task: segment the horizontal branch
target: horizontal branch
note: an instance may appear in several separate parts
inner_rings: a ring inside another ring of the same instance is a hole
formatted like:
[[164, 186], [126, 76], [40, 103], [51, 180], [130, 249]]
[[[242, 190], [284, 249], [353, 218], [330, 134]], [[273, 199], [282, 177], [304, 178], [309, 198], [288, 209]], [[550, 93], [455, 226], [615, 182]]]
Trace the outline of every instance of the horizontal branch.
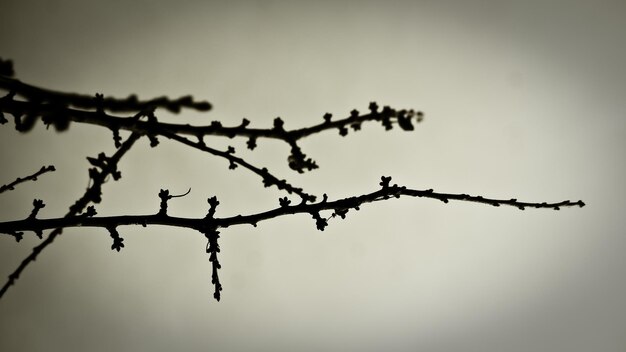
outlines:
[[192, 229], [204, 232], [208, 228], [225, 228], [235, 225], [248, 224], [256, 226], [259, 222], [282, 216], [307, 213], [312, 215], [318, 221], [317, 226], [321, 231], [326, 227], [325, 220], [319, 217], [319, 212], [325, 210], [334, 210], [333, 216], [339, 216], [344, 217], [348, 210], [353, 209], [358, 210], [361, 205], [403, 196], [429, 198], [436, 199], [447, 203], [451, 200], [473, 202], [497, 206], [506, 205], [516, 207], [522, 210], [526, 208], [544, 208], [558, 210], [563, 207], [577, 206], [581, 207], [585, 205], [581, 200], [574, 202], [568, 200], [554, 203], [545, 203], [522, 202], [515, 199], [495, 199], [463, 194], [439, 193], [431, 189], [425, 190], [410, 189], [394, 185], [389, 187], [388, 182], [389, 178], [383, 178], [382, 188], [376, 191], [364, 195], [340, 199], [335, 201], [328, 201], [326, 197], [322, 201], [315, 203], [302, 203], [295, 205], [289, 205], [289, 201], [280, 200], [281, 205], [275, 209], [254, 214], [219, 218], [208, 217], [202, 218], [195, 218], [173, 217], [163, 213], [148, 215], [97, 217], [72, 217], [49, 219], [42, 219], [28, 218], [23, 220], [4, 222], [0, 223], [0, 233], [10, 233], [18, 231], [39, 231], [52, 228], [83, 227], [97, 227], [108, 228], [127, 225], [161, 225]]
[[171, 99], [165, 96], [143, 101], [139, 100], [136, 95], [131, 95], [124, 99], [109, 97], [105, 98], [99, 94], [100, 99], [95, 99], [93, 95], [87, 95], [71, 93], [65, 93], [41, 88], [24, 83], [16, 79], [0, 76], [0, 88], [7, 90], [25, 98], [30, 101], [49, 102], [55, 102], [56, 104], [69, 105], [83, 109], [104, 109], [114, 112], [125, 112], [143, 110], [150, 108], [164, 108], [171, 112], [178, 113], [183, 108], [193, 109], [199, 111], [207, 111], [211, 109], [211, 104], [205, 101], [195, 102], [192, 96], [185, 96], [175, 99]]
[[361, 124], [368, 121], [377, 121], [382, 123], [386, 129], [391, 129], [392, 124], [398, 123], [403, 130], [413, 130], [412, 117], [419, 123], [423, 118], [423, 113], [410, 110], [397, 110], [386, 107], [379, 113], [378, 106], [374, 103], [370, 104], [370, 112], [362, 115], [354, 109], [350, 116], [340, 120], [331, 121], [331, 114], [324, 115], [324, 122], [305, 128], [290, 130], [284, 130], [282, 119], [278, 118], [274, 121], [274, 127], [270, 129], [248, 128], [249, 121], [244, 119], [239, 126], [231, 127], [224, 127], [220, 122], [216, 121], [209, 125], [195, 126], [188, 124], [177, 124], [139, 120], [132, 117], [120, 117], [96, 111], [88, 111], [69, 108], [57, 103], [39, 103], [13, 100], [6, 97], [0, 100], [0, 111], [17, 116], [43, 116], [54, 122], [60, 123], [59, 119], [67, 119], [62, 123], [66, 125], [70, 122], [84, 123], [106, 127], [112, 130], [126, 130], [148, 135], [158, 135], [165, 130], [169, 133], [194, 136], [200, 138], [207, 136], [244, 137], [254, 140], [261, 138], [278, 139], [286, 142], [291, 145], [300, 139], [326, 130], [337, 129], [342, 136], [347, 134], [347, 127], [351, 127], [355, 131], [360, 129]]

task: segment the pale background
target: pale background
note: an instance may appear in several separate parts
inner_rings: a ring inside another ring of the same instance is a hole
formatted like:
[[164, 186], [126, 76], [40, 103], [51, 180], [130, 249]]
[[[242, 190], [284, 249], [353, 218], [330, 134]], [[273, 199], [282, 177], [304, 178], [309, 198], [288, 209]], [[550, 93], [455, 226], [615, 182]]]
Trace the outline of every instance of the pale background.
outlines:
[[[310, 216], [293, 216], [224, 230], [221, 242], [223, 300], [214, 302], [204, 236], [198, 233], [168, 228], [119, 228], [127, 246], [121, 253], [111, 252], [108, 232], [98, 229], [68, 229], [25, 273], [0, 302], [0, 351], [381, 351], [626, 351], [625, 206], [626, 68], [626, 3], [619, 1], [461, 1], [351, 2], [85, 1], [18, 1], [0, 2], [0, 56], [15, 60], [16, 77], [26, 82], [65, 91], [121, 96], [136, 92], [140, 97], [192, 95], [211, 101], [216, 108], [208, 114], [158, 115], [163, 120], [205, 125], [216, 119], [235, 126], [246, 116], [254, 127], [268, 127], [280, 115], [290, 129], [319, 123], [325, 111], [344, 118], [353, 107], [365, 112], [369, 102], [423, 110], [427, 119], [412, 133], [395, 130], [385, 133], [380, 125], [364, 125], [364, 131], [341, 138], [335, 130], [306, 139], [301, 146], [322, 168], [301, 176], [286, 166], [287, 145], [260, 139], [258, 151], [245, 151], [245, 140], [207, 140], [215, 147], [235, 146], [240, 154], [313, 193], [334, 199], [376, 190], [381, 175], [392, 175], [395, 182], [414, 188], [534, 201], [584, 200], [588, 207], [553, 210], [528, 210], [411, 198], [372, 204], [319, 232]], [[191, 195], [170, 201], [170, 214], [199, 217], [206, 213], [208, 196], [220, 197], [219, 216], [256, 212], [277, 206], [281, 191], [262, 188], [260, 178], [241, 168], [229, 172], [226, 162], [162, 139], [155, 150], [143, 139], [121, 162], [122, 180], [105, 184], [103, 203], [96, 208], [101, 215], [156, 213], [160, 188], [179, 194], [192, 187]], [[28, 216], [34, 197], [47, 202], [40, 217], [61, 217], [87, 187], [87, 157], [114, 151], [110, 130], [74, 125], [62, 135], [38, 125], [30, 134], [20, 135], [8, 124], [0, 127], [1, 185], [52, 163], [59, 170], [0, 197], [0, 222]], [[0, 237], [0, 276], [6, 277], [37, 242], [31, 233], [19, 245], [7, 237]]]

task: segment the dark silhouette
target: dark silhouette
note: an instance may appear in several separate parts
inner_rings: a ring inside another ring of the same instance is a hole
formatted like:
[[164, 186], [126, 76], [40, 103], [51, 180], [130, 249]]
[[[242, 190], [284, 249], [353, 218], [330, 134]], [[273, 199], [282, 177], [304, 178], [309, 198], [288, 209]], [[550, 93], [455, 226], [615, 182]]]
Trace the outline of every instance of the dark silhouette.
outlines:
[[[561, 207], [586, 205], [581, 201], [564, 201], [553, 203], [522, 202], [515, 199], [494, 199], [464, 194], [439, 193], [431, 189], [417, 190], [391, 183], [391, 177], [382, 176], [378, 189], [366, 194], [330, 201], [325, 193], [319, 202], [317, 197], [276, 176], [266, 168], [258, 167], [237, 156], [233, 146], [221, 151], [205, 144], [204, 136], [246, 137], [249, 150], [255, 149], [258, 138], [280, 139], [290, 147], [289, 168], [301, 173], [318, 168], [318, 164], [304, 153], [297, 142], [313, 134], [336, 129], [341, 136], [347, 136], [349, 128], [359, 132], [362, 123], [380, 122], [387, 132], [397, 124], [403, 131], [412, 131], [423, 118], [422, 112], [411, 110], [397, 110], [386, 106], [381, 109], [373, 101], [365, 114], [353, 109], [348, 117], [334, 121], [329, 113], [323, 114], [323, 122], [307, 128], [286, 131], [282, 118], [275, 118], [272, 129], [250, 128], [250, 121], [244, 118], [239, 126], [225, 127], [217, 120], [206, 126], [162, 123], [158, 121], [155, 111], [160, 108], [176, 113], [184, 109], [207, 111], [212, 107], [208, 102], [196, 102], [190, 95], [173, 100], [165, 97], [142, 101], [133, 95], [122, 100], [97, 94], [93, 96], [63, 93], [36, 87], [11, 78], [14, 73], [11, 61], [0, 59], [0, 88], [8, 93], [0, 99], [0, 124], [8, 123], [5, 113], [13, 116], [16, 131], [26, 132], [32, 129], [37, 120], [60, 131], [67, 129], [71, 123], [83, 123], [102, 126], [111, 131], [116, 151], [110, 157], [101, 152], [96, 158], [88, 157], [90, 185], [82, 197], [75, 202], [63, 218], [40, 219], [36, 216], [45, 205], [42, 200], [34, 199], [32, 213], [24, 220], [0, 222], [0, 233], [11, 236], [20, 242], [25, 231], [32, 231], [42, 240], [9, 277], [0, 291], [0, 298], [13, 285], [23, 271], [66, 228], [75, 226], [104, 228], [109, 232], [113, 241], [111, 249], [119, 252], [125, 245], [117, 227], [128, 225], [163, 225], [196, 230], [207, 237], [207, 250], [212, 267], [212, 278], [215, 299], [219, 301], [222, 288], [218, 277], [219, 229], [241, 224], [255, 225], [259, 222], [281, 216], [303, 213], [311, 214], [318, 230], [324, 231], [331, 216], [345, 218], [350, 209], [358, 211], [363, 204], [404, 196], [433, 198], [447, 203], [451, 200], [476, 202], [494, 206], [507, 205], [519, 208], [550, 208], [558, 211]], [[201, 218], [172, 217], [167, 214], [168, 200], [188, 194], [171, 195], [167, 189], [159, 191], [160, 207], [158, 213], [145, 215], [98, 217], [94, 205], [101, 202], [103, 185], [108, 176], [117, 180], [122, 176], [117, 167], [119, 161], [133, 146], [136, 141], [143, 136], [148, 138], [152, 147], [159, 145], [158, 137], [164, 137], [227, 160], [231, 170], [240, 166], [260, 176], [265, 188], [274, 186], [300, 199], [295, 202], [286, 196], [279, 199], [277, 207], [260, 213], [227, 217], [215, 217], [218, 201], [216, 197], [208, 198], [209, 209], [207, 215]], [[0, 187], [0, 194], [27, 180], [36, 180], [38, 176], [55, 169], [49, 165], [31, 175]], [[119, 130], [133, 132], [123, 142]], [[43, 230], [53, 229], [44, 239]], [[322, 216], [321, 211], [330, 211], [329, 217]], [[112, 113], [127, 113], [129, 116], [117, 116]]]

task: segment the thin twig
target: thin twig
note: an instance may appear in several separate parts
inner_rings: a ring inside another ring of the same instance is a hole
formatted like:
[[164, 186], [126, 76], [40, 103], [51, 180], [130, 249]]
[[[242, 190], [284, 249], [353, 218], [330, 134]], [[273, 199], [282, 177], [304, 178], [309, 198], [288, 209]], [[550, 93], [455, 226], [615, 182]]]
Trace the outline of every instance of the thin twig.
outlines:
[[[97, 202], [100, 200], [101, 188], [108, 176], [117, 172], [117, 164], [121, 158], [133, 145], [141, 136], [137, 133], [133, 133], [128, 138], [114, 154], [97, 174], [91, 175], [93, 182], [91, 186], [86, 191], [84, 195], [71, 206], [69, 211], [65, 217], [70, 219], [81, 213], [90, 202]], [[0, 290], [0, 299], [15, 282], [27, 266], [36, 260], [39, 254], [46, 248], [62, 233], [63, 227], [57, 227], [43, 241], [32, 249], [32, 251], [9, 276], [8, 279]]]
[[8, 190], [14, 190], [14, 187], [19, 184], [30, 180], [31, 181], [36, 181], [38, 176], [40, 176], [45, 173], [47, 172], [51, 172], [56, 171], [54, 166], [50, 165], [51, 166], [44, 166], [39, 170], [33, 174], [22, 178], [18, 178], [14, 181], [9, 184], [1, 186], [0, 187], [0, 193], [2, 193]]
[[211, 154], [220, 157], [227, 159], [231, 164], [231, 169], [233, 164], [239, 165], [260, 176], [263, 180], [265, 187], [269, 187], [275, 185], [278, 189], [287, 191], [290, 194], [294, 193], [299, 196], [304, 200], [313, 202], [316, 198], [315, 196], [304, 192], [302, 188], [299, 188], [292, 185], [285, 180], [282, 180], [270, 173], [267, 168], [260, 168], [251, 164], [245, 160], [226, 151], [221, 151], [207, 146], [199, 142], [194, 142], [184, 137], [167, 132], [160, 133], [165, 137], [191, 147]]

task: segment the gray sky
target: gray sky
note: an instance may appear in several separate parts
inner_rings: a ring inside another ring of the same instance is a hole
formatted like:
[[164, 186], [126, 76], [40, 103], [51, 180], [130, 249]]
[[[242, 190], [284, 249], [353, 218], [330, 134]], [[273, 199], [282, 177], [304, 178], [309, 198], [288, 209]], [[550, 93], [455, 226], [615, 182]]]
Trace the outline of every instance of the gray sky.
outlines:
[[[425, 111], [426, 120], [410, 133], [368, 125], [342, 139], [334, 130], [303, 140], [304, 152], [316, 160], [321, 169], [300, 176], [287, 168], [288, 146], [261, 139], [258, 150], [248, 152], [243, 140], [206, 140], [215, 147], [235, 146], [243, 156], [315, 194], [327, 193], [332, 199], [371, 192], [384, 174], [407, 187], [533, 201], [585, 200], [587, 208], [528, 210], [419, 199], [401, 199], [366, 206], [319, 232], [310, 216], [294, 216], [221, 231], [223, 300], [212, 300], [211, 271], [202, 234], [161, 227], [119, 229], [127, 246], [119, 253], [111, 251], [109, 234], [99, 229], [68, 229], [26, 272], [0, 303], [0, 351], [216, 350], [221, 351], [383, 351], [623, 351], [626, 325], [624, 240], [626, 103], [626, 21], [626, 5], [621, 1], [458, 1], [356, 2], [66, 1], [17, 1], [0, 3], [0, 56], [13, 59], [19, 80], [58, 90], [125, 97], [133, 92], [144, 98], [190, 94], [214, 103], [211, 113], [158, 114], [161, 120], [205, 125], [216, 119], [235, 126], [245, 117], [256, 127], [270, 127], [275, 116], [282, 117], [288, 129], [318, 124], [326, 111], [343, 118], [354, 108], [365, 111], [369, 102]], [[122, 180], [105, 184], [101, 215], [156, 213], [161, 187], [180, 194], [192, 187], [191, 195], [170, 201], [170, 214], [199, 217], [207, 213], [206, 197], [219, 196], [218, 217], [256, 212], [275, 207], [283, 193], [262, 187], [259, 178], [242, 169], [229, 172], [227, 163], [164, 140], [153, 150], [143, 140], [121, 161]], [[9, 125], [0, 126], [1, 184], [53, 163], [58, 171], [0, 196], [0, 221], [27, 217], [34, 197], [46, 201], [41, 217], [60, 217], [87, 186], [87, 156], [113, 152], [110, 130], [74, 124], [62, 135], [40, 126], [21, 136]], [[5, 278], [38, 241], [30, 234], [20, 243], [0, 237], [0, 275]]]

